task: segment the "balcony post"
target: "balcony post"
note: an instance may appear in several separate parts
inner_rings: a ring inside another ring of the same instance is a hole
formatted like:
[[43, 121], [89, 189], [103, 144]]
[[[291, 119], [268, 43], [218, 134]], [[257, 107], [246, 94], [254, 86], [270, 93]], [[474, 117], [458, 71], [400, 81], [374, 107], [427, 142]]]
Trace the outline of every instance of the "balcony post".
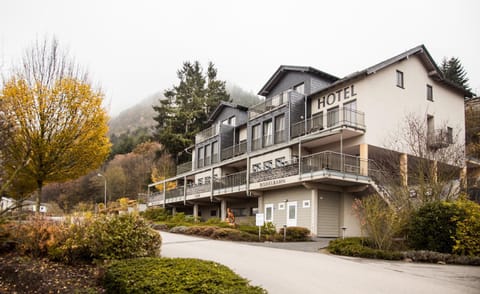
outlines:
[[400, 173], [402, 186], [407, 187], [408, 185], [408, 156], [406, 153], [402, 153], [401, 155], [400, 153]]
[[166, 206], [166, 187], [167, 183], [165, 179], [163, 182], [163, 197], [164, 199], [163, 204], [163, 208], [167, 207]]
[[211, 201], [213, 201], [213, 197], [214, 189], [213, 190], [214, 184], [213, 185], [214, 179], [214, 173], [213, 168], [210, 169], [211, 173], [210, 188], [210, 197]]
[[184, 177], [184, 205], [186, 205], [187, 191], [187, 180], [185, 175]]
[[198, 217], [199, 206], [198, 204], [194, 204], [193, 209], [193, 215], [196, 222]]
[[310, 223], [311, 228], [311, 232], [313, 236], [317, 236], [317, 230], [318, 210], [318, 189], [314, 188], [315, 189], [311, 189], [311, 207], [310, 205], [311, 213], [311, 225]]
[[226, 219], [227, 215], [226, 213], [226, 209], [227, 203], [225, 199], [222, 199], [220, 205], [220, 217], [222, 221]]
[[363, 143], [359, 145], [360, 153], [360, 175], [367, 176], [368, 176], [368, 160], [369, 156], [368, 155], [368, 144], [364, 143]]

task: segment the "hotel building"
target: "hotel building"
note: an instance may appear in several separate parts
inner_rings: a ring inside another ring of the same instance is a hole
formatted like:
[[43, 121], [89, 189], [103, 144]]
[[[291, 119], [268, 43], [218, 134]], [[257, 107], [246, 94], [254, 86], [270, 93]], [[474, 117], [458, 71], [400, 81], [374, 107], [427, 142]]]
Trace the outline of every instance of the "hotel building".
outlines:
[[[464, 97], [471, 94], [445, 79], [425, 47], [421, 45], [370, 67], [342, 78], [337, 77], [311, 67], [297, 66], [280, 66], [268, 80], [259, 92], [265, 101], [248, 108], [224, 102], [217, 107], [209, 119], [210, 127], [196, 134], [191, 162], [177, 166], [177, 176], [149, 185], [148, 205], [164, 207], [177, 211], [182, 211], [204, 219], [215, 217], [225, 219], [227, 208], [231, 208], [239, 220], [264, 212], [265, 221], [271, 222], [278, 228], [285, 226], [299, 226], [309, 228], [313, 235], [325, 237], [339, 237], [344, 227], [346, 236], [360, 236], [360, 226], [351, 209], [354, 199], [376, 192], [388, 197], [377, 174], [378, 168], [375, 159], [381, 157], [392, 139], [399, 135], [397, 131], [407, 115], [413, 113], [426, 121], [429, 148], [446, 148], [453, 143], [454, 133], [463, 134], [455, 140], [464, 143]], [[402, 173], [404, 183], [408, 181], [407, 166], [415, 157], [401, 148], [394, 150], [398, 156], [398, 166], [406, 170]]]

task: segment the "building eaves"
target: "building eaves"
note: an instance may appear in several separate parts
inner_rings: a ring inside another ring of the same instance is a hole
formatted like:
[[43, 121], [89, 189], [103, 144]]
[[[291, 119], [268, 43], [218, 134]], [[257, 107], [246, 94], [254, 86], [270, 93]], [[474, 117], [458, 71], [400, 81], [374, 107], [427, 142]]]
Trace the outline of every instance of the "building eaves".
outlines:
[[297, 66], [281, 65], [270, 78], [267, 82], [261, 89], [258, 93], [258, 95], [264, 96], [268, 95], [274, 86], [289, 72], [305, 72], [310, 73], [316, 76], [327, 80], [331, 82], [336, 82], [339, 78], [309, 66]]
[[248, 107], [246, 107], [241, 105], [228, 102], [225, 101], [221, 101], [220, 103], [215, 109], [210, 116], [207, 122], [210, 123], [214, 121], [222, 110], [223, 110], [224, 107], [229, 107], [238, 109], [242, 111], [248, 111]]
[[341, 84], [344, 84], [358, 78], [362, 78], [374, 74], [379, 71], [403, 60], [410, 58], [411, 56], [418, 55], [423, 64], [426, 68], [430, 77], [457, 91], [468, 97], [472, 97], [472, 93], [446, 79], [445, 78], [428, 51], [424, 45], [420, 45], [413, 48], [365, 69], [360, 71], [355, 72], [333, 83], [327, 87], [313, 93], [308, 96], [310, 97], [322, 92], [327, 91]]

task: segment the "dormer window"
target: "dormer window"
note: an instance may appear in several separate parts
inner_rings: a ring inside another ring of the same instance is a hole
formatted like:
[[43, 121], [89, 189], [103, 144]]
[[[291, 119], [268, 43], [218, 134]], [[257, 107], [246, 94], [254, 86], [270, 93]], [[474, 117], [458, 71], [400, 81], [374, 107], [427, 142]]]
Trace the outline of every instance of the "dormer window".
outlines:
[[300, 83], [302, 84], [299, 84], [295, 86], [294, 87], [293, 89], [297, 92], [303, 94], [305, 94], [305, 90], [304, 83]]

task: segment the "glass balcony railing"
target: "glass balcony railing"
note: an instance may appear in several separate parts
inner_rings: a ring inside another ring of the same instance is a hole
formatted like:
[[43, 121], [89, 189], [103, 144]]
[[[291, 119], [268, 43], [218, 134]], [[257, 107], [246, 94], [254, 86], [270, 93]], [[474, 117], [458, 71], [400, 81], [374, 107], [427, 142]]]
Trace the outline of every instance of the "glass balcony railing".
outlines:
[[222, 151], [221, 156], [221, 160], [224, 160], [238, 156], [246, 153], [247, 149], [247, 142], [245, 141], [243, 141], [238, 144], [228, 147], [224, 148]]
[[248, 115], [249, 115], [249, 119], [252, 119], [262, 114], [278, 107], [286, 104], [288, 100], [289, 92], [285, 91], [266, 100], [249, 108]]

